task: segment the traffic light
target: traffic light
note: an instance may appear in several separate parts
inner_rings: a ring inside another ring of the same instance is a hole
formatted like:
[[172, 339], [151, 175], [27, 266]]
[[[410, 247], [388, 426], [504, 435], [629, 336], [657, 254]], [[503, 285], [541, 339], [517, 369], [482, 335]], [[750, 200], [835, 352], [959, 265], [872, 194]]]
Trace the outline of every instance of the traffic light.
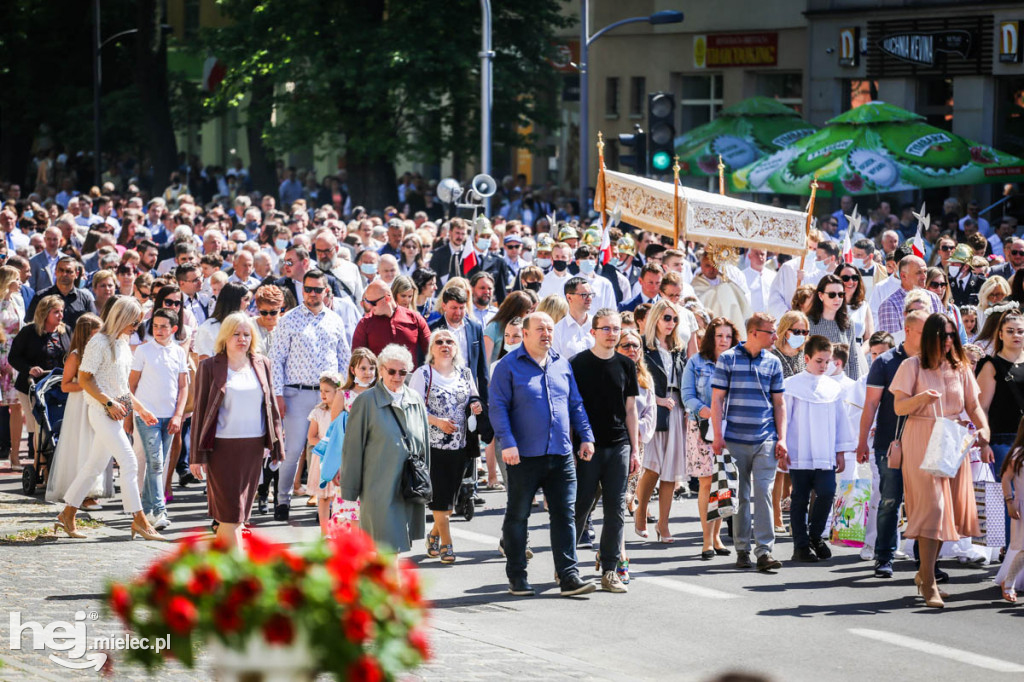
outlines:
[[670, 172], [674, 155], [675, 123], [675, 102], [671, 93], [665, 92], [657, 92], [648, 94], [648, 166], [652, 175], [664, 174]]
[[632, 149], [632, 153], [619, 153], [619, 167], [623, 170], [631, 170], [633, 174], [643, 177], [647, 176], [647, 135], [638, 124], [634, 124], [634, 132], [618, 134], [618, 139], [620, 150]]

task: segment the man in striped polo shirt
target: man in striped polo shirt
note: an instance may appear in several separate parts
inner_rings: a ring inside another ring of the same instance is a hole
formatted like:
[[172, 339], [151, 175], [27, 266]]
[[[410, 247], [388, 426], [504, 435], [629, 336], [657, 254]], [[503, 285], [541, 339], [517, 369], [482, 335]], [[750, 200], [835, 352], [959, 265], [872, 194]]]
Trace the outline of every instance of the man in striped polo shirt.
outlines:
[[771, 555], [775, 539], [772, 511], [772, 494], [777, 460], [783, 468], [788, 467], [786, 440], [786, 415], [783, 397], [783, 368], [780, 360], [768, 351], [777, 336], [774, 317], [757, 311], [746, 322], [747, 340], [720, 355], [712, 379], [712, 421], [714, 433], [712, 448], [717, 457], [726, 449], [734, 460], [738, 474], [738, 501], [733, 533], [737, 556], [736, 567], [751, 568], [751, 497], [754, 505], [754, 534], [757, 569], [763, 572], [779, 569], [782, 564]]

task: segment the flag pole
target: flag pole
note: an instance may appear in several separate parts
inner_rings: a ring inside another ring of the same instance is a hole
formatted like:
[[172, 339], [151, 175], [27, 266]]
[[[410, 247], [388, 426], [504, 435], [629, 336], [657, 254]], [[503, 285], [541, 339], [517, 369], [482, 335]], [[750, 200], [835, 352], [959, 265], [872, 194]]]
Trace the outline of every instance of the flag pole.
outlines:
[[601, 198], [601, 208], [599, 212], [601, 217], [602, 235], [607, 228], [607, 213], [605, 209], [606, 196], [605, 195], [605, 163], [603, 153], [605, 145], [603, 138], [603, 133], [598, 131], [596, 147], [597, 145], [599, 165], [597, 185], [598, 189], [595, 192], [595, 199], [597, 192], [600, 192]]
[[679, 155], [674, 156], [674, 163], [672, 167], [674, 175], [674, 190], [673, 213], [673, 226], [675, 234], [675, 248], [679, 249], [679, 176], [680, 170]]
[[[725, 195], [724, 173], [725, 167], [721, 154], [719, 153], [718, 158], [719, 191], [720, 195]], [[678, 164], [678, 158], [677, 161]]]
[[805, 229], [805, 247], [801, 256], [799, 272], [803, 272], [806, 255], [806, 241], [809, 237], [810, 232], [813, 219], [814, 205], [815, 204], [816, 192], [818, 188], [817, 178], [815, 174], [810, 184], [811, 192], [808, 208]]

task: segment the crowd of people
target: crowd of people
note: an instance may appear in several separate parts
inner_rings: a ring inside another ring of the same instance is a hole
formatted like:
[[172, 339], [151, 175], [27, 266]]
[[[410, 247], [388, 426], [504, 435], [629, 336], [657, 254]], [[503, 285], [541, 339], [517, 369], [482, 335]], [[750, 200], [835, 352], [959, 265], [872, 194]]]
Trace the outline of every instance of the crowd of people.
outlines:
[[[828, 527], [839, 478], [866, 464], [874, 481], [863, 557], [878, 579], [892, 578], [896, 559], [917, 561], [916, 587], [927, 606], [943, 607], [941, 555], [976, 563], [970, 539], [983, 538], [973, 485], [983, 468], [1001, 485], [1006, 509], [987, 509], [987, 520], [1006, 520], [999, 588], [1009, 602], [1024, 585], [1024, 428], [1024, 247], [1014, 216], [987, 221], [975, 205], [949, 200], [920, 243], [884, 201], [862, 231], [849, 196], [808, 235], [805, 255], [790, 258], [752, 245], [733, 263], [716, 251], [621, 225], [605, 229], [593, 214], [580, 221], [571, 202], [558, 207], [515, 177], [506, 180], [492, 217], [446, 217], [427, 182], [404, 177], [397, 203], [378, 212], [350, 204], [340, 177], [324, 192], [306, 193], [292, 169], [283, 169], [279, 197], [246, 192], [240, 167], [226, 199], [197, 200], [179, 176], [162, 195], [147, 198], [130, 185], [27, 195], [6, 184], [0, 218], [0, 425], [11, 467], [17, 470], [24, 431], [34, 468], [46, 470], [46, 499], [65, 505], [54, 527], [78, 539], [77, 510], [98, 507], [118, 489], [134, 535], [157, 541], [175, 521], [172, 484], [205, 486], [213, 529], [225, 543], [239, 543], [246, 527], [267, 516], [287, 522], [303, 496], [325, 534], [353, 522], [398, 552], [411, 551], [422, 539], [427, 557], [457, 563], [450, 516], [486, 488], [506, 496], [501, 546], [511, 594], [530, 596], [528, 522], [540, 491], [549, 520], [556, 579], [564, 596], [585, 594], [598, 586], [581, 576], [577, 547], [594, 547], [603, 591], [628, 592], [627, 513], [634, 518], [630, 541], [677, 543], [670, 524], [673, 501], [695, 492], [703, 561], [729, 556], [738, 568], [777, 572], [776, 537], [792, 534], [795, 562], [829, 561]], [[921, 469], [934, 431], [968, 422], [975, 440], [950, 478]], [[45, 430], [33, 417], [38, 385], [57, 374], [67, 401], [55, 452], [43, 460]], [[720, 481], [734, 480], [734, 514], [723, 510]], [[600, 500], [600, 538], [593, 526]]]

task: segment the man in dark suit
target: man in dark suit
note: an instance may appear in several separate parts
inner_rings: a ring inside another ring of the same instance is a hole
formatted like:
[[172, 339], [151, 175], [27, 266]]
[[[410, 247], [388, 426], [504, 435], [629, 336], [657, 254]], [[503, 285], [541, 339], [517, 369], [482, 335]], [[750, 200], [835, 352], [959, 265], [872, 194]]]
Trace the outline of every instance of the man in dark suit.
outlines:
[[989, 277], [998, 275], [1004, 277], [1008, 282], [1012, 282], [1013, 277], [1018, 270], [1024, 269], [1024, 240], [1017, 238], [1012, 238], [1004, 243], [1004, 251], [1006, 262], [989, 268]]
[[656, 303], [660, 296], [660, 285], [665, 272], [660, 263], [650, 262], [642, 266], [640, 280], [641, 292], [635, 297], [618, 305], [620, 312], [633, 311], [640, 305], [644, 303]]
[[461, 274], [463, 267], [459, 266], [459, 272], [463, 277], [470, 279], [479, 272], [486, 272], [491, 275], [494, 280], [494, 299], [499, 305], [505, 299], [507, 291], [506, 282], [512, 279], [508, 263], [503, 256], [489, 253], [489, 249], [493, 232], [489, 226], [475, 234], [477, 243], [473, 245], [477, 263], [465, 273]]
[[461, 267], [461, 252], [466, 240], [468, 231], [466, 221], [460, 218], [453, 218], [450, 223], [448, 242], [433, 251], [430, 262], [430, 269], [437, 273], [437, 285], [440, 289], [451, 276], [462, 276]]
[[948, 261], [948, 276], [950, 291], [954, 304], [958, 306], [978, 304], [978, 294], [985, 280], [983, 277], [973, 274], [968, 263], [973, 256], [972, 250], [966, 245], [960, 244], [954, 250]]
[[30, 259], [31, 275], [28, 284], [37, 291], [47, 289], [53, 286], [55, 282], [54, 274], [58, 260], [63, 255], [60, 250], [62, 236], [58, 227], [48, 227], [44, 233], [44, 249]]

